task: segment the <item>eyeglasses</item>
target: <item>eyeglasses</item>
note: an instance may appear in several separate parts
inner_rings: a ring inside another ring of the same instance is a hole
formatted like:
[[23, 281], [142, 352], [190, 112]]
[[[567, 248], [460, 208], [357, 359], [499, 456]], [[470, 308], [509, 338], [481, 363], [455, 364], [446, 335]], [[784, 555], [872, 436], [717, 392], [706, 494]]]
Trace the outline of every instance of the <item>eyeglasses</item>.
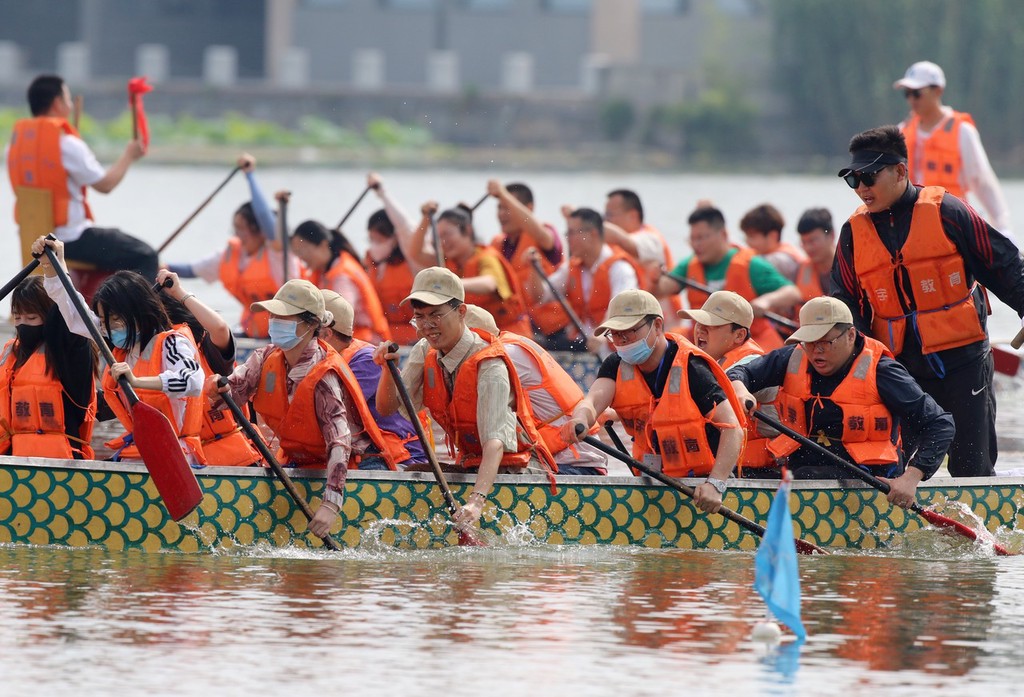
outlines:
[[878, 179], [880, 174], [887, 168], [887, 166], [872, 173], [851, 172], [843, 177], [845, 181], [851, 189], [857, 189], [861, 183], [868, 187], [874, 186]]
[[921, 97], [924, 91], [929, 88], [925, 88], [911, 89], [904, 89], [904, 95], [906, 99], [917, 99]]
[[829, 340], [820, 340], [812, 342], [800, 342], [803, 348], [809, 353], [824, 353], [831, 349], [838, 340], [844, 337], [847, 333], [847, 331], [843, 331], [837, 336]]
[[439, 327], [442, 320], [458, 308], [452, 308], [447, 312], [437, 315], [415, 317], [410, 320], [410, 325], [419, 330], [431, 329]]
[[640, 332], [648, 326], [649, 322], [645, 322], [628, 330], [616, 331], [607, 331], [606, 336], [611, 343], [619, 346], [633, 342], [640, 338]]

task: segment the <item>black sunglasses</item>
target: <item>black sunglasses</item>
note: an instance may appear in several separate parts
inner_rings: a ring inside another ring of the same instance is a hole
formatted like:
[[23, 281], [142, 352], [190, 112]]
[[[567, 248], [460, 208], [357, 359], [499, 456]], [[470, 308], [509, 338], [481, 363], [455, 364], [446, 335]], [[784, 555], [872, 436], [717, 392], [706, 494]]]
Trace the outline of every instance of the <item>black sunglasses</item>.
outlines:
[[880, 174], [886, 167], [871, 173], [862, 173], [854, 171], [847, 174], [843, 178], [850, 188], [854, 189], [858, 188], [861, 183], [869, 187], [874, 186]]
[[917, 99], [921, 97], [924, 90], [929, 88], [920, 88], [916, 89], [904, 89], [904, 95], [906, 99], [912, 98]]

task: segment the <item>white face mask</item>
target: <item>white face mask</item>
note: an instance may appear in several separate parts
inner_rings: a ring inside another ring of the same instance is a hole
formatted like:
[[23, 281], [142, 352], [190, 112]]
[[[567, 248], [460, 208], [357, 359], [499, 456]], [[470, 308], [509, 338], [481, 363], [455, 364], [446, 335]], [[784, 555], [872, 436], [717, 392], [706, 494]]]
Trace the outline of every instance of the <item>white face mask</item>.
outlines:
[[370, 257], [374, 262], [379, 263], [389, 258], [396, 248], [397, 241], [393, 238], [380, 242], [370, 242], [368, 252]]

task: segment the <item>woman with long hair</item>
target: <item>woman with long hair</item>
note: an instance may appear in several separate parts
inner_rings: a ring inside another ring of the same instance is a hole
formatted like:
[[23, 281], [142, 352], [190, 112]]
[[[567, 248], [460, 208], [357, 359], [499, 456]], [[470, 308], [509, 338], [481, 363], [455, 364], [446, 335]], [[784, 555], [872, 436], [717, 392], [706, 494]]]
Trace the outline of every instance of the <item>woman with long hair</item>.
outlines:
[[358, 252], [346, 236], [338, 230], [330, 230], [317, 221], [307, 220], [296, 226], [291, 239], [291, 248], [307, 267], [307, 279], [319, 288], [334, 291], [349, 300], [355, 312], [354, 325], [354, 337], [376, 344], [391, 338], [390, 329], [375, 289], [359, 259]]
[[0, 454], [24, 457], [45, 457], [67, 459], [94, 459], [94, 453], [90, 444], [97, 406], [94, 380], [95, 352], [92, 341], [70, 332], [60, 313], [43, 288], [43, 278], [30, 275], [15, 288], [12, 295], [12, 317], [17, 336], [4, 346], [0, 360]]
[[[172, 425], [190, 464], [206, 464], [200, 441], [203, 407], [202, 394], [204, 375], [190, 330], [186, 327], [175, 329], [151, 283], [135, 272], [119, 271], [105, 280], [93, 297], [90, 321], [96, 322], [112, 348], [116, 362], [104, 369], [102, 380], [105, 401], [126, 429], [126, 434], [105, 444], [115, 450], [114, 460], [137, 459], [141, 456], [133, 443], [133, 424], [130, 407], [117, 381], [123, 375], [143, 401], [162, 412]], [[43, 252], [45, 246], [51, 247], [64, 267], [63, 243], [40, 236], [33, 245], [33, 253], [38, 255], [44, 272], [44, 289], [56, 304], [70, 331], [83, 336], [89, 336], [89, 330]]]

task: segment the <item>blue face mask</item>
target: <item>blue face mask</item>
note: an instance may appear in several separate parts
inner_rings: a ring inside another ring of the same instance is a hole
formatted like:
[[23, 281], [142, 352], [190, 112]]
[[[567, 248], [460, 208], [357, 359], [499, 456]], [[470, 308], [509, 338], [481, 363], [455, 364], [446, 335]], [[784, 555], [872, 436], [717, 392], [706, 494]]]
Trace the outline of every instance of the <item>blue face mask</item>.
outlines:
[[111, 328], [109, 337], [112, 344], [116, 347], [127, 350], [128, 346], [128, 331], [126, 327], [122, 327], [118, 328]]
[[647, 338], [649, 337], [654, 325], [652, 323], [646, 335], [634, 342], [621, 346], [617, 346], [615, 350], [621, 360], [632, 365], [638, 365], [644, 363], [653, 353], [654, 347], [647, 344]]
[[296, 335], [298, 323], [293, 321], [275, 318], [269, 319], [269, 334], [271, 342], [276, 346], [284, 350], [288, 350], [295, 347], [302, 339], [306, 335]]

